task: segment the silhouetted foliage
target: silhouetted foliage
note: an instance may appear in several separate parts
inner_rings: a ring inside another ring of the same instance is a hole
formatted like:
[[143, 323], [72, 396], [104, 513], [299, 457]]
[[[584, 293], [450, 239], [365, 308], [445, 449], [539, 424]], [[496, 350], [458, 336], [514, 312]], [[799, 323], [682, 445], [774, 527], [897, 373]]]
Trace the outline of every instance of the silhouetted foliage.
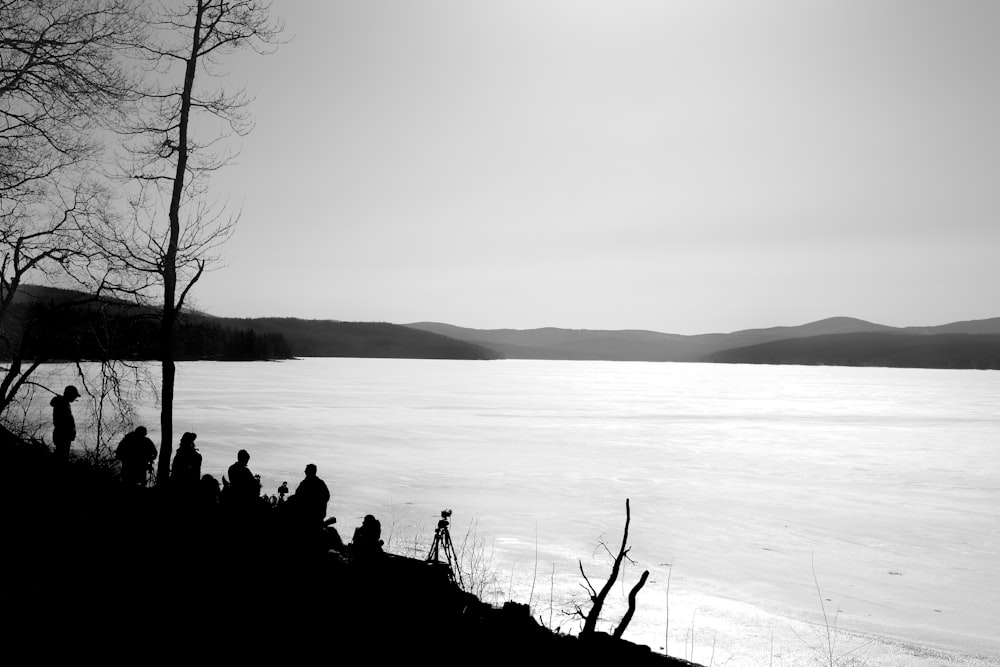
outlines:
[[135, 0], [3, 0], [0, 4], [0, 354], [10, 362], [0, 372], [0, 420], [39, 366], [19, 348], [27, 331], [13, 308], [25, 281], [65, 281], [98, 292], [103, 271], [83, 230], [96, 219], [106, 220], [109, 195], [100, 171], [107, 126], [122, 114], [131, 99], [130, 79], [118, 56], [120, 45], [136, 35], [133, 12], [140, 4]]

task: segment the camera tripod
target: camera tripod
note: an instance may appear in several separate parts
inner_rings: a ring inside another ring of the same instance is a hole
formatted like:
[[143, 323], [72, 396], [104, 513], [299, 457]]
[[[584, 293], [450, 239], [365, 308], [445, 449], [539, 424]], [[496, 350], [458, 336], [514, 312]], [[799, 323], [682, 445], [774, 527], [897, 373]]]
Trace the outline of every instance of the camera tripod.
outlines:
[[434, 538], [426, 559], [427, 563], [440, 563], [440, 552], [443, 550], [448, 568], [448, 576], [450, 581], [464, 588], [460, 571], [458, 558], [448, 529], [449, 521], [443, 517], [435, 530]]

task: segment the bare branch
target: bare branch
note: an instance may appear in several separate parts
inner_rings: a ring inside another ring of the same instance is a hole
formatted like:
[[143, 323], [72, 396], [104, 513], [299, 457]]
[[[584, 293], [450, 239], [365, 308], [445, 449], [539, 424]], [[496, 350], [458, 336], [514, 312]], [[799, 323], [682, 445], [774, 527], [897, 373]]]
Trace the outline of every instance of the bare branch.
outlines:
[[[231, 163], [238, 151], [229, 148], [230, 138], [248, 133], [253, 124], [247, 111], [249, 99], [243, 90], [229, 91], [213, 78], [213, 67], [226, 56], [246, 47], [263, 53], [275, 41], [282, 26], [269, 17], [270, 4], [264, 0], [172, 0], [147, 9], [144, 15], [146, 38], [131, 44], [142, 61], [148, 83], [142, 91], [138, 113], [121, 131], [128, 159], [120, 159], [133, 225], [128, 233], [105, 227], [92, 233], [107, 244], [107, 260], [128, 276], [115, 287], [137, 298], [155, 298], [161, 304], [160, 355], [162, 362], [159, 481], [167, 479], [172, 445], [172, 415], [174, 360], [173, 331], [193, 289], [204, 273], [219, 262], [218, 250], [229, 237], [240, 215], [226, 215], [226, 204], [210, 199], [209, 179], [214, 172]], [[206, 120], [221, 122], [224, 131], [213, 134], [203, 132]]]
[[[592, 606], [590, 610], [584, 617], [584, 626], [581, 632], [581, 636], [593, 633], [608, 595], [619, 575], [623, 561], [634, 562], [627, 556], [630, 549], [627, 545], [630, 522], [630, 501], [626, 498], [626, 518], [621, 545], [617, 554], [614, 558], [611, 571], [607, 580], [598, 593], [587, 578], [580, 562], [580, 571], [584, 578], [590, 591]], [[639, 583], [634, 587], [629, 595], [629, 610], [619, 625], [615, 635], [617, 637], [625, 630], [634, 612], [635, 596], [644, 584], [648, 576], [648, 570], [642, 576]], [[602, 539], [600, 545], [611, 555], [610, 551]]]
[[586, 582], [586, 586], [585, 590], [589, 590], [588, 591], [592, 601], [596, 600], [597, 591], [592, 585], [584, 570], [582, 565], [582, 561], [578, 560], [580, 572]]
[[644, 570], [637, 584], [630, 590], [628, 597], [628, 608], [620, 623], [613, 633], [614, 638], [621, 638], [632, 618], [635, 611], [637, 594], [645, 584], [649, 575], [649, 570]]

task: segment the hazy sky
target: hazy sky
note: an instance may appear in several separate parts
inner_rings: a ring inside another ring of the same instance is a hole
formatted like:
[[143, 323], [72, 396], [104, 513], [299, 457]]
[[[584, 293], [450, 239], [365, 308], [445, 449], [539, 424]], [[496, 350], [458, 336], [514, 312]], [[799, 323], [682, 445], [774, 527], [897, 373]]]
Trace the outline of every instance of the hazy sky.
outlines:
[[288, 43], [269, 56], [238, 59], [229, 78], [254, 94], [255, 131], [243, 140], [240, 162], [215, 179], [216, 190], [244, 208], [237, 232], [225, 247], [227, 266], [205, 277], [195, 293], [197, 307], [218, 315], [274, 315], [403, 323], [429, 320], [479, 328], [561, 326], [694, 333], [802, 323], [841, 314], [893, 325], [923, 325], [1000, 315], [1000, 2], [885, 0], [832, 1], [425, 0], [274, 1], [273, 12], [285, 20]]

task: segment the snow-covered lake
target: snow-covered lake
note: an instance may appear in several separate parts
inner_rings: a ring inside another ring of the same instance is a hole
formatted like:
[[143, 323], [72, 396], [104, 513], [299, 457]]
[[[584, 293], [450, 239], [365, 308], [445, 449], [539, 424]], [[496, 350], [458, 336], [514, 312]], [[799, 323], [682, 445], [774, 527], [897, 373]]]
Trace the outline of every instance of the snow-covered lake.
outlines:
[[[487, 559], [488, 569], [474, 577], [488, 600], [530, 602], [536, 618], [574, 632], [580, 623], [563, 613], [584, 602], [578, 558], [598, 588], [610, 568], [599, 539], [617, 551], [629, 497], [632, 510], [630, 565], [615, 593], [605, 630], [621, 617], [626, 593], [645, 568], [652, 572], [625, 638], [683, 657], [708, 665], [801, 665], [825, 663], [881, 665], [999, 665], [1000, 649], [1000, 373], [946, 370], [511, 360], [490, 362], [360, 359], [308, 359], [277, 363], [186, 363], [179, 366], [174, 432], [196, 431], [206, 473], [221, 476], [241, 447], [251, 452], [250, 466], [272, 495], [283, 480], [294, 489], [307, 463], [315, 463], [334, 494], [329, 508], [346, 540], [367, 512], [381, 519], [384, 538], [395, 553], [425, 554], [441, 509], [453, 509], [452, 537]], [[156, 442], [159, 422], [151, 405], [142, 417]], [[386, 623], [405, 620], [388, 609]]]

